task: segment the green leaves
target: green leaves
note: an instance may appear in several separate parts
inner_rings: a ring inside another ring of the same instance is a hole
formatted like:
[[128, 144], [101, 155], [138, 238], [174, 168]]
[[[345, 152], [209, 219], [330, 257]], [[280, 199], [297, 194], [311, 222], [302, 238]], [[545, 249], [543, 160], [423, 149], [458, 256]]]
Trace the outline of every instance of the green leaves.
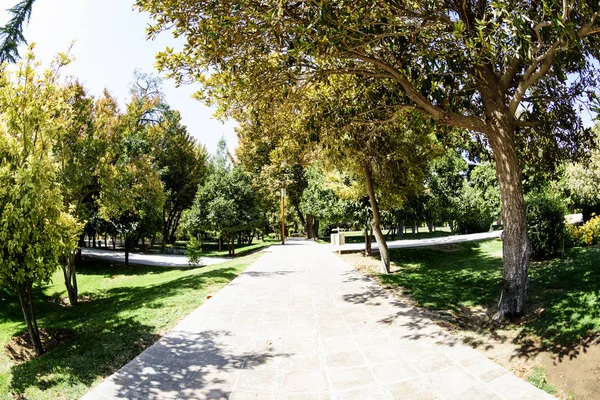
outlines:
[[39, 74], [34, 56], [30, 52], [13, 73], [6, 71], [2, 74], [0, 85], [0, 136], [0, 285], [13, 286], [47, 281], [59, 265], [59, 256], [76, 248], [76, 238], [81, 227], [68, 212], [63, 202], [56, 161], [51, 151], [67, 121], [65, 112], [68, 108], [64, 102], [63, 88], [57, 81], [58, 72]]
[[253, 229], [261, 223], [261, 213], [257, 196], [251, 185], [250, 177], [238, 166], [230, 166], [227, 157], [227, 150], [223, 139], [220, 144], [220, 151], [213, 160], [212, 170], [206, 182], [199, 187], [189, 219], [188, 230], [196, 231], [211, 231], [223, 236], [228, 233]]
[[29, 22], [33, 5], [36, 0], [22, 0], [7, 11], [13, 16], [4, 27], [0, 27], [0, 63], [6, 62], [15, 63], [20, 57], [18, 50], [19, 45], [26, 42], [23, 32], [23, 25]]

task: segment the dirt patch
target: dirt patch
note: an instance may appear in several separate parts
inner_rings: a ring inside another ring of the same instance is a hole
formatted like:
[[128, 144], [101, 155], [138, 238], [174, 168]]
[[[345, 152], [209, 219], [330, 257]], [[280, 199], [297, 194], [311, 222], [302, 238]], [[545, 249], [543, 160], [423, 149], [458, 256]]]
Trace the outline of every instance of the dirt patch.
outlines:
[[598, 399], [600, 395], [600, 338], [597, 334], [595, 337], [591, 337], [583, 343], [577, 346], [566, 356], [559, 355], [548, 353], [542, 353], [541, 357], [543, 364], [546, 369], [549, 381], [556, 385], [562, 392], [571, 393], [575, 399], [590, 400]]
[[[428, 310], [418, 306], [400, 287], [386, 285], [381, 282], [377, 272], [380, 260], [374, 257], [367, 257], [360, 253], [341, 254], [342, 259], [370, 278], [402, 299], [404, 303], [410, 304], [439, 325], [456, 335], [465, 343], [481, 352], [519, 377], [525, 379], [537, 367], [541, 367], [546, 371], [548, 382], [556, 388], [558, 398], [568, 400], [598, 400], [600, 391], [600, 335], [591, 336], [579, 344], [568, 349], [543, 349], [540, 339], [520, 335], [519, 325], [538, 315], [542, 310], [535, 310], [521, 322], [511, 325], [499, 324], [491, 319], [495, 311], [479, 307], [461, 307], [459, 312]], [[390, 269], [392, 273], [401, 271], [393, 262]], [[443, 246], [445, 251], [455, 250], [450, 246]]]
[[[30, 361], [37, 356], [34, 350], [28, 333], [24, 333], [20, 335], [12, 337], [5, 346], [9, 357], [18, 364]], [[48, 351], [68, 341], [74, 337], [74, 332], [66, 329], [50, 329], [48, 330], [40, 329], [40, 334], [42, 345], [45, 351]]]
[[451, 244], [447, 244], [435, 246], [432, 247], [434, 248], [441, 251], [446, 252], [456, 252], [460, 250], [461, 248], [460, 244], [456, 243], [449, 243]]
[[[64, 307], [68, 307], [71, 306], [70, 302], [68, 297], [54, 297], [53, 296], [52, 301], [57, 304]], [[95, 299], [92, 296], [88, 295], [79, 295], [78, 298], [78, 304], [91, 302]]]

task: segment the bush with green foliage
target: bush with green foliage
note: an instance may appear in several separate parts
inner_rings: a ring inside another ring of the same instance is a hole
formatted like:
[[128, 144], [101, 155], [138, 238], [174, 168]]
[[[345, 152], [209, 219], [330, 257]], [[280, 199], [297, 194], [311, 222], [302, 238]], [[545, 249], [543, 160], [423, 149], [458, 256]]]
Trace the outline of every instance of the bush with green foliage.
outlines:
[[566, 213], [564, 202], [559, 196], [547, 189], [534, 191], [526, 196], [528, 236], [532, 247], [532, 257], [535, 259], [549, 259], [558, 256], [564, 251], [565, 235], [565, 226], [564, 217]]
[[186, 246], [186, 253], [188, 258], [188, 262], [190, 266], [197, 266], [201, 264], [202, 247], [202, 243], [193, 236], [188, 242]]
[[469, 234], [489, 231], [494, 218], [493, 213], [489, 211], [479, 191], [465, 183], [462, 196], [461, 197], [461, 203], [455, 223], [455, 232], [461, 234]]

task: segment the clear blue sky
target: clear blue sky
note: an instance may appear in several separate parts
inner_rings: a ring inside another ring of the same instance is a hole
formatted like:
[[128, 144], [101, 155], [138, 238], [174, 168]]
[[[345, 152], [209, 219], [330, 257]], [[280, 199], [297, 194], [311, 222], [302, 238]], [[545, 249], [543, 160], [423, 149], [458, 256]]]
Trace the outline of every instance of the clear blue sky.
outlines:
[[[149, 17], [132, 9], [133, 0], [36, 0], [31, 19], [25, 31], [25, 36], [29, 43], [36, 42], [36, 55], [45, 64], [49, 63], [56, 53], [67, 50], [71, 42], [76, 41], [71, 53], [76, 59], [64, 73], [80, 79], [91, 94], [99, 95], [105, 87], [124, 105], [129, 95], [128, 89], [135, 68], [145, 72], [157, 73], [154, 67], [155, 54], [167, 45], [178, 48], [178, 42], [168, 33], [164, 33], [155, 41], [146, 41], [145, 36], [145, 29], [150, 21]], [[167, 102], [175, 109], [179, 110], [190, 133], [213, 154], [215, 150], [217, 141], [224, 135], [231, 150], [237, 145], [233, 121], [224, 124], [211, 117], [213, 111], [197, 100], [192, 99], [191, 95], [195, 90], [193, 86], [184, 86], [176, 88], [173, 82], [165, 79], [163, 85]], [[4, 25], [8, 15], [3, 11], [19, 1], [17, 0], [5, 0], [0, 2], [0, 24]]]

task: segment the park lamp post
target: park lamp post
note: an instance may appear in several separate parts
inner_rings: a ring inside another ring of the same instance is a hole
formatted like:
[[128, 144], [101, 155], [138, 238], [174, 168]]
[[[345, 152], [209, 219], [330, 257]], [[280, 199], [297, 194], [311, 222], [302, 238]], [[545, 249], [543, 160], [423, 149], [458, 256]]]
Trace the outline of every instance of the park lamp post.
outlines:
[[285, 188], [281, 188], [281, 235], [282, 245], [285, 245]]

